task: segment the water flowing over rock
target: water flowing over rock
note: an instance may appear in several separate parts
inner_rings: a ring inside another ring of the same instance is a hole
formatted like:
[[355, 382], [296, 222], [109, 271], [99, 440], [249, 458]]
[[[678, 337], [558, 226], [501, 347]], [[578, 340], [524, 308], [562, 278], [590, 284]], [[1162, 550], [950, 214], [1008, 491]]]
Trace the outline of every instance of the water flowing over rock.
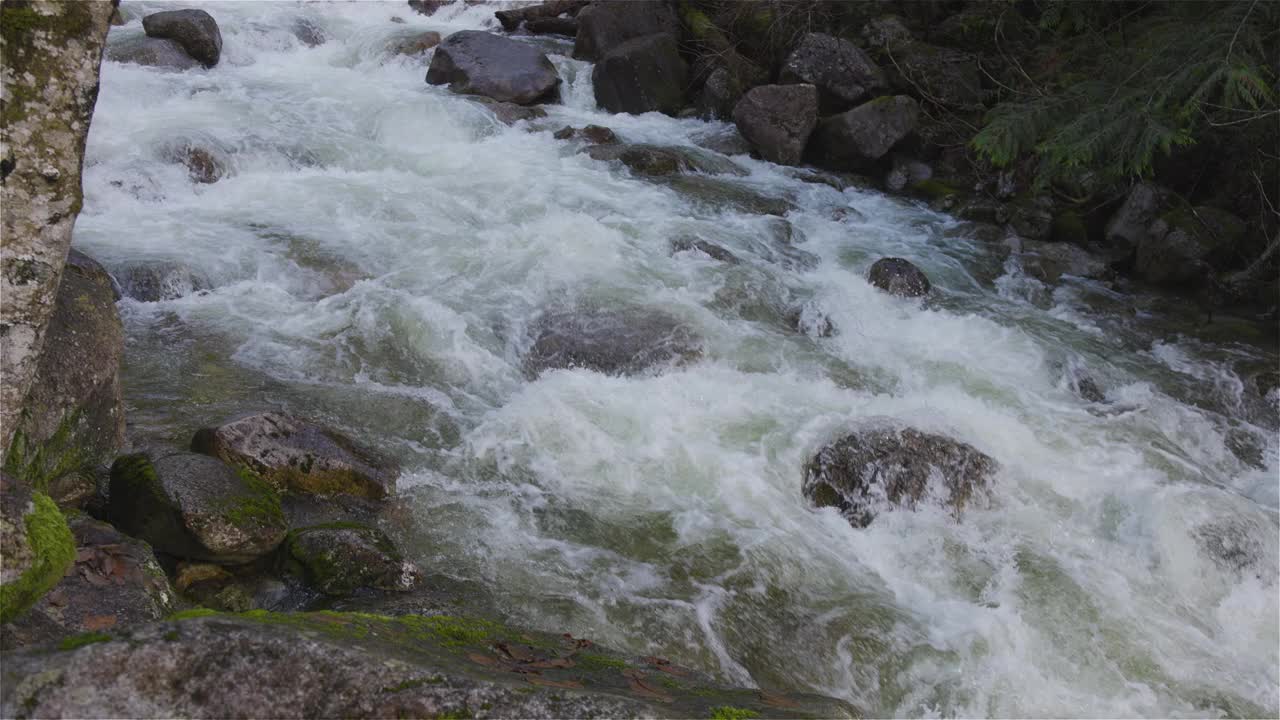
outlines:
[[752, 88], [734, 108], [734, 120], [740, 132], [764, 159], [783, 165], [798, 165], [810, 134], [817, 124], [818, 90], [812, 85], [795, 84], [791, 85], [769, 85]]
[[675, 36], [679, 34], [679, 23], [669, 3], [665, 0], [658, 0], [654, 2], [596, 2], [582, 9], [577, 16], [579, 27], [576, 38], [573, 57], [582, 60], [598, 61], [607, 53], [624, 42], [645, 36], [663, 33]]
[[497, 11], [493, 14], [500, 22], [504, 30], [509, 32], [517, 30], [523, 24], [532, 32], [537, 32], [530, 24], [542, 20], [555, 19], [562, 15], [575, 15], [583, 8], [589, 4], [589, 0], [553, 0], [546, 3]]
[[619, 161], [640, 175], [658, 177], [695, 172], [699, 173], [741, 176], [747, 173], [739, 165], [716, 154], [689, 147], [668, 147], [651, 145], [606, 143], [587, 148], [586, 153], [593, 159], [604, 161]]
[[6, 2], [0, 9], [0, 20], [6, 29], [0, 42], [0, 78], [5, 88], [0, 161], [0, 202], [3, 206], [3, 244], [0, 255], [0, 368], [6, 379], [0, 386], [0, 452], [7, 449], [33, 377], [71, 239], [72, 227], [81, 204], [81, 162], [90, 119], [97, 96], [99, 65], [113, 7], [110, 3], [68, 3], [51, 1], [22, 4]]
[[568, 125], [554, 133], [554, 138], [564, 140], [576, 138], [580, 138], [591, 144], [604, 145], [618, 144], [619, 140], [613, 130], [607, 127], [596, 125], [587, 125], [579, 129]]
[[1047, 283], [1056, 283], [1065, 275], [1086, 278], [1103, 278], [1109, 274], [1109, 267], [1104, 260], [1077, 246], [1067, 244], [1018, 240], [1014, 244], [1024, 271], [1030, 276]]
[[212, 285], [206, 277], [183, 263], [171, 261], [137, 261], [128, 263], [115, 272], [115, 278], [119, 284], [123, 296], [142, 302], [156, 302], [176, 299], [211, 289]]
[[874, 92], [889, 87], [884, 73], [868, 55], [855, 45], [847, 40], [820, 33], [808, 33], [800, 41], [782, 66], [779, 80], [783, 83], [806, 83], [816, 86], [821, 95], [823, 108], [829, 111], [840, 111], [848, 109]]
[[176, 40], [147, 37], [144, 34], [118, 41], [113, 40], [107, 47], [106, 54], [107, 59], [112, 61], [164, 68], [172, 70], [183, 70], [200, 67], [200, 63], [190, 56]]
[[420, 573], [412, 563], [407, 562], [389, 538], [378, 529], [350, 523], [335, 523], [293, 530], [284, 543], [291, 561], [300, 565], [310, 585], [328, 595], [347, 595], [363, 587], [400, 592], [412, 590], [420, 580]]
[[928, 294], [931, 289], [931, 284], [926, 275], [918, 267], [903, 258], [882, 258], [873, 264], [868, 273], [868, 282], [890, 294], [902, 297], [920, 297]]
[[450, 35], [436, 48], [425, 82], [436, 85], [447, 84], [454, 93], [482, 95], [498, 101], [526, 105], [542, 100], [558, 87], [561, 80], [555, 68], [545, 54], [532, 46], [491, 33], [476, 31], [462, 31]]
[[245, 417], [216, 428], [206, 428], [197, 432], [192, 442], [192, 450], [219, 458], [234, 466], [244, 466], [281, 492], [288, 491], [315, 494], [347, 494], [376, 499], [384, 498], [394, 493], [398, 467], [334, 430], [294, 417], [279, 413], [269, 412]]
[[191, 57], [206, 67], [216, 66], [220, 59], [222, 47], [222, 39], [219, 27], [213, 17], [207, 11], [196, 9], [162, 11], [143, 17], [143, 27], [148, 37], [175, 40]]
[[904, 95], [879, 98], [841, 114], [822, 119], [814, 133], [811, 145], [817, 164], [839, 170], [858, 170], [879, 159], [916, 128], [919, 112], [918, 102]]
[[675, 35], [660, 33], [629, 40], [611, 48], [596, 64], [592, 72], [592, 83], [597, 101], [606, 111], [636, 114], [653, 111], [674, 115], [683, 107], [687, 68], [680, 56]]
[[148, 542], [157, 550], [176, 557], [230, 564], [249, 562], [274, 550], [285, 539], [286, 529], [278, 495], [270, 486], [246, 472], [240, 472], [214, 458], [194, 453], [146, 451], [119, 457], [111, 468], [109, 513], [113, 524], [125, 532]]
[[1177, 287], [1204, 285], [1215, 269], [1225, 266], [1234, 256], [1234, 251], [1246, 232], [1245, 223], [1230, 213], [1210, 207], [1178, 208], [1165, 213], [1152, 223], [1137, 248], [1136, 269], [1142, 278], [1154, 284]]
[[610, 375], [632, 375], [658, 367], [670, 366], [697, 359], [701, 353], [700, 343], [696, 335], [687, 325], [662, 312], [638, 307], [627, 308], [556, 310], [545, 313], [535, 326], [532, 345], [524, 358], [524, 367], [527, 374], [534, 377], [546, 370], [561, 368], [583, 368]]
[[803, 489], [805, 496], [820, 507], [836, 507], [856, 527], [864, 527], [872, 521], [878, 509], [885, 504], [911, 509], [932, 494], [939, 493], [938, 500], [958, 514], [974, 493], [983, 488], [998, 468], [996, 461], [969, 445], [944, 436], [922, 432], [913, 428], [896, 426], [891, 421], [883, 420], [859, 429], [822, 448], [806, 465]]
[[431, 31], [422, 31], [397, 36], [388, 43], [388, 52], [395, 55], [413, 56], [423, 54], [428, 50], [441, 44], [442, 38], [439, 32]]

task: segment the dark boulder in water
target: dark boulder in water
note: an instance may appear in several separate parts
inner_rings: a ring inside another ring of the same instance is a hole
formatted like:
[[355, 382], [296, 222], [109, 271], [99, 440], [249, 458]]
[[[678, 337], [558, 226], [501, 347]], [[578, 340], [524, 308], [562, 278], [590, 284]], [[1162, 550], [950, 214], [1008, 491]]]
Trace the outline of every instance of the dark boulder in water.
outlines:
[[592, 82], [596, 100], [601, 107], [609, 112], [637, 114], [656, 111], [674, 116], [685, 105], [684, 92], [687, 82], [687, 67], [680, 55], [676, 36], [665, 33], [659, 33], [629, 40], [609, 50], [596, 64], [592, 72]]
[[620, 309], [581, 308], [546, 312], [535, 324], [532, 344], [524, 359], [524, 369], [529, 376], [535, 377], [545, 370], [563, 368], [583, 368], [611, 375], [632, 375], [657, 367], [677, 365], [698, 358], [702, 352], [699, 339], [692, 329], [677, 319], [662, 312], [639, 307], [627, 307]]
[[660, 1], [650, 2], [596, 2], [582, 9], [577, 15], [578, 27], [573, 54], [574, 59], [598, 61], [607, 53], [628, 40], [661, 33], [678, 36], [680, 31], [679, 22], [669, 3]]
[[985, 486], [999, 466], [995, 460], [967, 444], [944, 436], [924, 432], [883, 420], [857, 430], [822, 448], [807, 464], [802, 488], [805, 496], [820, 507], [836, 507], [855, 527], [864, 527], [871, 522], [878, 507], [884, 504], [911, 509], [928, 496], [931, 484], [938, 482], [946, 496], [937, 499], [958, 514], [973, 494]]
[[143, 18], [143, 27], [148, 37], [173, 40], [183, 47], [186, 53], [206, 67], [212, 67], [218, 64], [222, 48], [222, 38], [217, 24], [213, 17], [203, 10], [189, 9], [158, 12]]
[[765, 160], [784, 165], [798, 165], [810, 135], [818, 121], [818, 91], [814, 85], [799, 84], [795, 85], [767, 85], [754, 88], [747, 92], [734, 108], [733, 119], [741, 134]]
[[902, 297], [920, 297], [928, 294], [931, 289], [931, 284], [926, 275], [917, 267], [905, 259], [892, 257], [880, 259], [873, 264], [868, 273], [868, 282], [890, 294]]
[[115, 275], [123, 296], [143, 302], [155, 302], [175, 299], [210, 289], [211, 285], [205, 277], [184, 264], [170, 261], [140, 261], [127, 264], [120, 268]]
[[461, 31], [448, 36], [436, 49], [426, 77], [426, 82], [435, 85], [448, 84], [451, 91], [461, 94], [482, 95], [498, 101], [527, 105], [546, 98], [559, 86], [561, 79], [546, 54], [531, 46], [496, 34], [478, 31]]

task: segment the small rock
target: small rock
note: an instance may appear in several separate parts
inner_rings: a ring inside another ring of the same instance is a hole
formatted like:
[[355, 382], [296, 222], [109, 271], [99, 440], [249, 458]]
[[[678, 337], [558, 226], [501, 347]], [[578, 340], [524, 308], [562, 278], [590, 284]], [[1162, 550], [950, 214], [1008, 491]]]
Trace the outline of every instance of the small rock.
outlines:
[[902, 297], [920, 297], [928, 294], [931, 289], [931, 284], [927, 277], [918, 267], [903, 258], [888, 257], [876, 261], [871, 267], [868, 274], [868, 282], [890, 294]]
[[1021, 243], [1022, 250], [1018, 258], [1025, 273], [1043, 282], [1051, 284], [1057, 283], [1064, 275], [1094, 279], [1106, 278], [1110, 273], [1110, 268], [1106, 262], [1077, 246], [1058, 243], [1040, 242], [1026, 240]]
[[835, 326], [829, 316], [812, 303], [807, 303], [789, 313], [787, 320], [793, 329], [805, 335], [816, 338], [823, 338], [832, 337], [835, 333]]
[[770, 196], [736, 182], [698, 174], [677, 174], [665, 180], [675, 189], [693, 201], [715, 211], [729, 209], [743, 213], [763, 215], [784, 216], [796, 207], [789, 199]]
[[699, 251], [714, 260], [729, 264], [738, 264], [739, 260], [735, 255], [726, 249], [716, 244], [696, 238], [682, 237], [672, 241], [672, 252], [684, 252]]
[[800, 41], [782, 66], [779, 81], [784, 84], [805, 83], [816, 86], [821, 96], [823, 109], [828, 112], [836, 112], [848, 109], [871, 93], [889, 87], [885, 74], [861, 49], [849, 41], [820, 33], [807, 33]]
[[580, 129], [566, 126], [557, 131], [552, 135], [557, 139], [571, 139], [579, 137], [591, 144], [603, 144], [608, 145], [617, 144], [619, 141], [616, 135], [610, 128], [596, 125], [588, 125]]
[[398, 16], [391, 16], [390, 21], [395, 24], [406, 24], [406, 21], [402, 18]]
[[901, 192], [908, 188], [920, 188], [925, 181], [931, 180], [933, 176], [933, 169], [928, 164], [915, 160], [894, 156], [893, 161], [893, 167], [885, 177], [885, 188], [892, 192]]
[[399, 470], [395, 465], [334, 430], [295, 417], [269, 412], [249, 416], [218, 427], [201, 429], [194, 436], [191, 447], [194, 451], [219, 458], [232, 465], [243, 466], [277, 490], [324, 495], [340, 493], [375, 499], [385, 498], [393, 493]]
[[822, 119], [814, 132], [812, 144], [817, 164], [834, 169], [862, 169], [883, 156], [916, 128], [919, 112], [919, 105], [914, 99], [904, 96], [878, 98], [841, 114]]
[[636, 114], [655, 111], [674, 116], [684, 105], [684, 91], [687, 80], [687, 68], [680, 56], [676, 38], [673, 34], [659, 33], [626, 41], [610, 49], [595, 65], [592, 72], [592, 83], [597, 103], [608, 112]]
[[688, 325], [662, 312], [639, 307], [602, 309], [591, 308], [547, 311], [534, 325], [533, 342], [524, 359], [525, 373], [532, 378], [546, 370], [562, 368], [583, 368], [610, 375], [633, 375], [656, 367], [673, 365], [696, 360], [701, 354], [700, 341]]
[[526, 106], [508, 102], [499, 102], [483, 96], [473, 96], [473, 101], [483, 105], [492, 112], [499, 121], [507, 125], [512, 125], [523, 120], [530, 120], [543, 118], [547, 116], [546, 110], [538, 106]]
[[478, 31], [461, 31], [448, 36], [436, 49], [426, 76], [426, 82], [435, 85], [448, 84], [451, 91], [461, 94], [481, 95], [500, 101], [526, 105], [534, 103], [550, 95], [561, 84], [561, 79], [546, 54], [531, 46], [496, 34]]
[[249, 562], [274, 550], [284, 540], [286, 528], [278, 497], [274, 489], [248, 472], [239, 472], [213, 458], [191, 452], [144, 452], [119, 457], [111, 468], [109, 512], [114, 525], [131, 535], [147, 541], [158, 551], [178, 557], [228, 564]]
[[747, 92], [734, 109], [734, 121], [742, 135], [765, 160], [784, 165], [798, 165], [810, 135], [817, 123], [818, 91], [814, 85], [797, 84], [793, 85], [767, 85], [754, 88]]
[[214, 153], [204, 148], [187, 145], [174, 151], [173, 155], [177, 161], [186, 166], [193, 182], [204, 184], [211, 184], [216, 182], [226, 175], [227, 171], [226, 164]]
[[143, 18], [143, 27], [148, 37], [174, 40], [182, 46], [186, 53], [206, 67], [216, 66], [219, 61], [222, 47], [222, 38], [217, 24], [213, 17], [203, 10], [189, 9], [158, 12]]
[[746, 171], [732, 161], [714, 154], [683, 146], [623, 145], [596, 145], [585, 150], [592, 159], [606, 161], [619, 161], [639, 174], [654, 177], [696, 172], [708, 174], [745, 175]]
[[347, 595], [363, 587], [387, 591], [410, 591], [417, 585], [421, 576], [418, 568], [405, 560], [389, 538], [381, 531], [371, 527], [352, 523], [336, 523], [304, 528], [291, 532], [286, 542], [287, 553], [300, 566], [309, 584], [327, 595]]
[[424, 31], [395, 37], [388, 43], [388, 52], [394, 55], [413, 56], [422, 54], [440, 44], [442, 39], [440, 33], [435, 31]]

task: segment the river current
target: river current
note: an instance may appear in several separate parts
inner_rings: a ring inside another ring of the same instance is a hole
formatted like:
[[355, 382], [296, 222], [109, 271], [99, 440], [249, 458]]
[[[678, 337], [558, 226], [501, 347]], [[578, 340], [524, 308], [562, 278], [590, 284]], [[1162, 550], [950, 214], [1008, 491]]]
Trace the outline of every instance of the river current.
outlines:
[[[1277, 367], [1275, 342], [1242, 343], [1243, 331], [1198, 332], [1204, 319], [1170, 301], [1070, 278], [1052, 288], [1025, 276], [943, 213], [868, 189], [837, 189], [740, 153], [731, 157], [747, 174], [716, 179], [746, 195], [787, 200], [793, 262], [775, 252], [782, 221], [674, 184], [645, 180], [551, 136], [562, 125], [605, 124], [627, 142], [703, 147], [732, 136], [732, 125], [657, 115], [609, 115], [594, 109], [589, 64], [570, 59], [571, 44], [540, 39], [564, 79], [563, 104], [547, 106], [548, 118], [506, 127], [479, 104], [424, 83], [427, 59], [388, 54], [389, 40], [419, 30], [496, 29], [492, 6], [452, 5], [427, 18], [398, 2], [210, 2], [191, 4], [125, 2], [128, 24], [112, 29], [111, 43], [141, 32], [140, 16], [162, 8], [202, 6], [219, 20], [225, 49], [216, 69], [173, 72], [106, 61], [85, 162], [85, 202], [74, 244], [114, 271], [139, 260], [181, 262], [206, 279], [212, 289], [165, 302], [120, 301], [126, 329], [125, 390], [132, 441], [184, 443], [193, 430], [244, 411], [279, 408], [320, 418], [374, 445], [402, 462], [401, 494], [411, 513], [400, 539], [414, 562], [474, 589], [512, 622], [587, 638], [631, 653], [660, 655], [738, 684], [831, 694], [877, 716], [1133, 716], [1276, 715], [1280, 710], [1277, 436], [1273, 412], [1250, 397], [1243, 367]], [[821, 445], [864, 417], [887, 417], [972, 444], [1001, 463], [988, 500], [970, 505], [958, 520], [940, 506], [884, 513], [862, 530], [800, 495], [803, 464]], [[616, 378], [585, 370], [521, 371], [530, 328], [544, 309], [582, 303], [648, 308], [680, 318], [701, 337], [701, 358], [664, 372]], [[911, 259], [934, 280], [928, 303], [896, 299], [867, 285], [866, 268], [886, 254]], [[218, 183], [195, 184], [173, 153], [186, 145], [207, 148], [229, 171]], [[797, 333], [768, 314], [782, 304], [831, 321], [832, 336]], [[671, 244], [692, 235], [726, 247], [742, 261], [731, 265]], [[1098, 383], [1106, 402], [1088, 402], [1072, 389], [1084, 372]], [[308, 48], [293, 33], [302, 19], [328, 38]]]

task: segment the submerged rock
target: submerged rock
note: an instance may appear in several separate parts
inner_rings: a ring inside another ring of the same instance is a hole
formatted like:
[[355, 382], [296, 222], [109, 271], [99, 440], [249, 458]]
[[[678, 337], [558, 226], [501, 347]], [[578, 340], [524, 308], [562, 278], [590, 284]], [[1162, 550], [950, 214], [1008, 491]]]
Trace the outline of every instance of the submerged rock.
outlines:
[[739, 260], [734, 254], [721, 246], [698, 238], [682, 237], [672, 241], [672, 250], [677, 253], [697, 251], [714, 260], [729, 264], [738, 264]]
[[147, 36], [151, 37], [176, 41], [187, 54], [206, 67], [216, 66], [219, 62], [222, 46], [222, 38], [217, 24], [213, 17], [204, 10], [193, 9], [156, 12], [143, 18], [143, 26]]
[[779, 81], [786, 84], [805, 83], [817, 86], [824, 109], [828, 111], [840, 111], [848, 109], [874, 92], [888, 87], [888, 81], [883, 71], [865, 52], [847, 40], [820, 33], [808, 33], [802, 37], [781, 68]]
[[174, 149], [170, 153], [172, 158], [186, 167], [193, 182], [204, 184], [212, 184], [224, 177], [227, 173], [227, 166], [225, 161], [216, 153], [205, 148], [187, 144]]
[[680, 56], [676, 38], [673, 34], [659, 33], [626, 41], [610, 49], [595, 65], [592, 72], [592, 83], [597, 103], [608, 112], [636, 114], [655, 111], [674, 116], [684, 105], [684, 91], [687, 80], [687, 68]]
[[422, 54], [440, 44], [442, 40], [440, 33], [435, 31], [423, 31], [400, 35], [393, 38], [388, 42], [387, 50], [391, 55], [413, 56]]
[[291, 29], [292, 33], [301, 43], [307, 47], [318, 47], [326, 42], [327, 36], [322, 27], [314, 21], [308, 18], [298, 18], [293, 23]]
[[794, 209], [794, 204], [786, 199], [766, 195], [754, 188], [725, 179], [703, 175], [681, 175], [671, 176], [667, 181], [673, 188], [695, 202], [717, 211], [728, 208], [739, 212], [752, 214], [782, 216]]
[[596, 2], [582, 9], [577, 15], [578, 27], [573, 54], [574, 59], [598, 61], [607, 53], [628, 40], [661, 33], [678, 36], [680, 29], [679, 23], [669, 3], [663, 2], [625, 2]]
[[1232, 214], [1212, 207], [1202, 206], [1191, 208], [1179, 208], [1165, 213], [1152, 223], [1137, 247], [1135, 269], [1138, 275], [1152, 284], [1176, 288], [1205, 284], [1215, 270], [1224, 268], [1235, 258], [1237, 248], [1247, 231], [1245, 222]]
[[288, 491], [315, 494], [346, 494], [375, 499], [385, 498], [393, 493], [399, 470], [394, 464], [332, 429], [281, 413], [268, 412], [245, 417], [218, 427], [198, 430], [193, 439], [191, 449], [220, 459], [234, 466], [243, 466], [280, 492]]
[[938, 484], [932, 492], [946, 492], [939, 500], [958, 514], [974, 492], [984, 487], [998, 468], [996, 461], [969, 445], [947, 437], [923, 432], [884, 421], [861, 428], [822, 448], [806, 465], [803, 489], [805, 496], [820, 507], [836, 507], [856, 527], [865, 527], [873, 520], [877, 506], [884, 504], [912, 509], [931, 493], [931, 485]]
[[854, 717], [854, 710], [843, 702], [815, 695], [728, 687], [660, 658], [627, 659], [570, 636], [519, 630], [490, 622], [457, 617], [408, 615], [395, 618], [359, 613], [271, 613], [260, 611], [235, 616], [203, 612], [118, 635], [97, 637], [67, 652], [23, 651], [7, 656], [0, 672], [0, 715], [43, 717], [337, 717], [352, 718], [505, 716], [528, 718], [649, 717], [750, 717]]
[[818, 121], [818, 91], [814, 85], [796, 84], [792, 85], [765, 85], [754, 88], [747, 92], [737, 104], [733, 112], [734, 121], [741, 134], [765, 160], [784, 165], [798, 165], [810, 135]]
[[199, 67], [200, 63], [190, 56], [176, 40], [154, 38], [140, 35], [109, 43], [106, 50], [106, 58], [111, 61], [177, 70], [183, 70]]
[[534, 103], [548, 96], [559, 86], [561, 79], [546, 54], [531, 46], [496, 34], [478, 31], [460, 31], [449, 36], [436, 48], [425, 82], [435, 85], [447, 84], [454, 93], [481, 95], [500, 101], [525, 105]]
[[905, 259], [891, 257], [878, 259], [871, 267], [868, 273], [868, 282], [890, 294], [902, 297], [923, 297], [931, 291], [931, 284], [926, 275], [917, 267]]
[[533, 343], [524, 358], [525, 372], [533, 378], [545, 370], [561, 368], [583, 368], [611, 375], [632, 375], [657, 367], [675, 365], [697, 359], [701, 353], [700, 342], [693, 330], [677, 319], [659, 311], [636, 307], [627, 308], [558, 310], [545, 313], [534, 326]]
[[377, 528], [351, 523], [333, 523], [292, 530], [284, 544], [290, 559], [300, 567], [310, 585], [328, 595], [346, 595], [365, 587], [388, 591], [410, 591], [416, 586], [420, 578], [420, 571], [411, 563], [407, 562], [389, 538]]
[[554, 133], [555, 139], [566, 139], [581, 138], [591, 144], [605, 144], [610, 145], [618, 143], [619, 139], [612, 129], [597, 125], [587, 125], [582, 128], [564, 127]]
[[214, 458], [199, 454], [182, 452], [143, 452], [119, 457], [111, 468], [109, 511], [113, 524], [129, 534], [149, 542], [156, 550], [173, 556], [229, 564], [249, 562], [274, 550], [284, 540], [286, 529], [278, 495], [271, 487], [248, 472], [238, 472]]
[[39, 600], [60, 581], [65, 571], [75, 560], [75, 549], [72, 535], [61, 512], [47, 495], [33, 491], [27, 483], [0, 470], [0, 556], [5, 560], [0, 566], [0, 622], [8, 622], [18, 617]]
[[881, 158], [900, 141], [916, 129], [920, 105], [913, 99], [905, 96], [882, 97], [863, 104], [849, 111], [821, 120], [813, 135], [812, 150], [815, 160], [819, 165], [839, 170], [843, 169], [858, 170]]
[[507, 102], [500, 102], [484, 96], [474, 96], [473, 101], [483, 106], [493, 113], [496, 119], [506, 125], [513, 125], [519, 121], [539, 119], [547, 116], [546, 110], [539, 106], [528, 106]]
[[710, 174], [745, 175], [746, 171], [734, 162], [713, 153], [690, 147], [632, 144], [626, 145], [604, 144], [586, 148], [587, 154], [594, 159], [604, 161], [619, 161], [639, 174], [649, 176], [666, 176], [694, 172]]
[[1074, 245], [1060, 243], [1027, 241], [1015, 241], [1019, 251], [1018, 259], [1026, 274], [1043, 282], [1053, 284], [1059, 282], [1063, 275], [1094, 279], [1106, 278], [1111, 272], [1107, 263], [1084, 249]]
[[560, 18], [561, 15], [575, 15], [584, 7], [589, 4], [589, 0], [552, 0], [546, 3], [496, 11], [494, 15], [500, 22], [504, 30], [509, 32], [517, 30], [523, 23], [530, 32], [539, 32], [532, 27], [539, 21], [572, 18]]
[[206, 278], [183, 263], [171, 261], [140, 261], [126, 264], [117, 271], [115, 276], [123, 296], [142, 302], [153, 302], [171, 300], [211, 289], [211, 284]]

